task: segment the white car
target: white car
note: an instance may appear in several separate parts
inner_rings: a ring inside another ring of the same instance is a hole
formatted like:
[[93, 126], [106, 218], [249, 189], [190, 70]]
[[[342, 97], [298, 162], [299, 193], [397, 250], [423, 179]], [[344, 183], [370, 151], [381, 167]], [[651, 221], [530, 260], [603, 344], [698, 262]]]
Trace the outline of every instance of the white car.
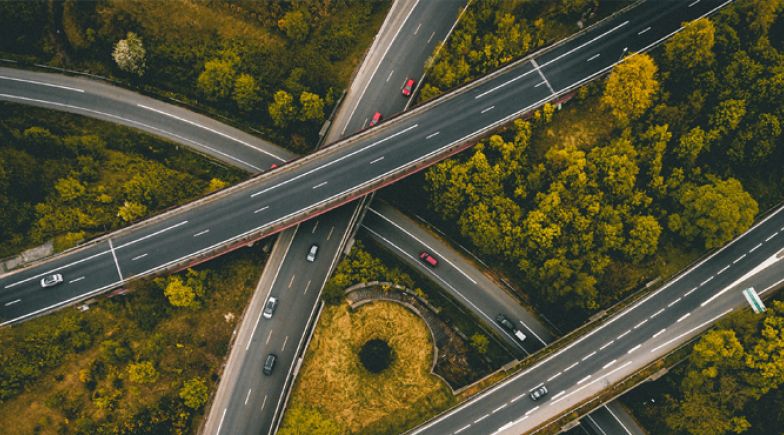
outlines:
[[317, 256], [318, 250], [319, 248], [317, 244], [313, 244], [310, 248], [307, 255], [306, 260], [309, 262], [314, 262]]
[[278, 303], [277, 298], [271, 296], [268, 300], [263, 311], [263, 317], [267, 319], [271, 319], [274, 312]]
[[63, 282], [63, 278], [61, 274], [52, 274], [43, 277], [40, 282], [41, 288], [48, 288], [53, 287]]

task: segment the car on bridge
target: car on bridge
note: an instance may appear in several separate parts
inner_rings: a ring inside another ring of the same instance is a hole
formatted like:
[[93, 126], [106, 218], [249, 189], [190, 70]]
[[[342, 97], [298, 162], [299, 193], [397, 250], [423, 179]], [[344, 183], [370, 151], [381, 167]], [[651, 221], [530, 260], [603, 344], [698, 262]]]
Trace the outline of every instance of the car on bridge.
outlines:
[[274, 312], [277, 306], [278, 302], [277, 298], [273, 296], [270, 296], [267, 302], [263, 311], [263, 317], [267, 319], [271, 319]]
[[402, 89], [402, 95], [406, 97], [410, 97], [412, 94], [413, 88], [415, 84], [415, 80], [410, 78], [406, 80]]
[[277, 355], [271, 353], [267, 355], [263, 368], [263, 373], [268, 376], [270, 376], [271, 375], [275, 365], [277, 359]]
[[419, 257], [423, 262], [429, 266], [434, 268], [438, 265], [438, 261], [436, 258], [426, 251], [422, 251], [419, 256]]
[[542, 384], [531, 391], [529, 395], [530, 397], [533, 401], [537, 401], [543, 397], [548, 394], [548, 390], [545, 385]]

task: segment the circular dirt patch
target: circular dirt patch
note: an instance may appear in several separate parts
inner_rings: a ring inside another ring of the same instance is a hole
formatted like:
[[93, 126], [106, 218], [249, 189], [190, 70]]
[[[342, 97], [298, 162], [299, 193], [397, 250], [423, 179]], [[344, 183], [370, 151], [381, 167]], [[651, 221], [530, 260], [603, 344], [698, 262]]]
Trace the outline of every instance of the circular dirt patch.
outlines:
[[365, 368], [372, 373], [378, 373], [389, 367], [393, 358], [392, 350], [385, 340], [375, 338], [366, 342], [362, 347], [359, 353], [360, 360]]

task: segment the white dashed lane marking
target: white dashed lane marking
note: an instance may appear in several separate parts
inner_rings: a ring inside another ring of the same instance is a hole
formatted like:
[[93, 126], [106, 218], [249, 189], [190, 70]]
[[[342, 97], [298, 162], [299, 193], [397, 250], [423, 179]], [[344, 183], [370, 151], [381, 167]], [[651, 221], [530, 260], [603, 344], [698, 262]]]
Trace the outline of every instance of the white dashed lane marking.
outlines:
[[656, 333], [652, 335], [652, 338], [655, 338], [660, 335], [666, 331], [666, 329], [662, 329]]
[[600, 58], [600, 53], [598, 53], [594, 55], [587, 59], [587, 62], [589, 62], [598, 58], [599, 56]]
[[641, 344], [639, 344], [635, 346], [627, 351], [627, 354], [630, 354], [634, 352], [640, 348], [641, 346]]
[[740, 261], [746, 257], [747, 255], [748, 254], [744, 254], [742, 255], [733, 261], [733, 265], [734, 264]]
[[590, 358], [596, 354], [597, 352], [598, 351], [594, 351], [590, 353], [582, 358], [581, 361], [584, 361]]
[[680, 317], [676, 322], [677, 323], [678, 323], [690, 316], [691, 313], [686, 313], [686, 314]]
[[21, 301], [21, 299], [16, 299], [16, 300], [5, 303], [4, 306], [10, 306], [17, 303]]
[[603, 366], [602, 369], [606, 369], [613, 365], [617, 360], [614, 359]]
[[659, 315], [665, 311], [665, 308], [662, 308], [655, 313], [650, 316], [651, 320], [652, 319]]
[[593, 376], [591, 375], [587, 375], [587, 376], [583, 378], [577, 382], [577, 385], [579, 385], [590, 379]]
[[599, 348], [599, 350], [603, 350], [613, 344], [615, 340], [612, 340], [610, 341]]
[[667, 308], [669, 308], [681, 301], [681, 297], [680, 297], [670, 302], [667, 306]]
[[650, 26], [646, 28], [637, 33], [639, 35], [641, 35], [649, 31], [650, 29], [651, 31], [651, 27]]
[[74, 283], [82, 280], [85, 279], [85, 276], [80, 276], [82, 277], [79, 277], [69, 281], [69, 285], [71, 283]]

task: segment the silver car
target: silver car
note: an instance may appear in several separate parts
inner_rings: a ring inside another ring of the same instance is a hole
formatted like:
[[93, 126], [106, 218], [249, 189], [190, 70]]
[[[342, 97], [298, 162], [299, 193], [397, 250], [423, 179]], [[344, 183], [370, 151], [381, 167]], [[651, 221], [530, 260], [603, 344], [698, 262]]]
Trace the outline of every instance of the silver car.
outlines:
[[548, 390], [545, 385], [540, 385], [540, 386], [534, 389], [529, 393], [530, 397], [533, 401], [537, 401], [541, 398], [548, 394]]
[[263, 311], [263, 317], [267, 319], [271, 318], [276, 308], [278, 302], [277, 298], [271, 296], [268, 300]]
[[42, 288], [48, 288], [53, 287], [63, 282], [63, 276], [60, 274], [52, 274], [45, 276], [41, 279], [40, 284]]

